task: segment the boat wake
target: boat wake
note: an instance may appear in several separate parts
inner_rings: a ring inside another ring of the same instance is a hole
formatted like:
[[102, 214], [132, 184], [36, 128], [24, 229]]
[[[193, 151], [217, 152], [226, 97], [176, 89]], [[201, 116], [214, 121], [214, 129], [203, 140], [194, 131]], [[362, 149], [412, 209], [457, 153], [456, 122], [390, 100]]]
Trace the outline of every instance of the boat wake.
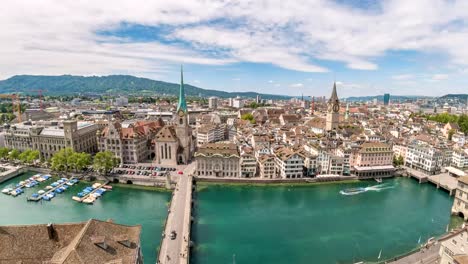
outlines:
[[366, 187], [350, 188], [346, 189], [340, 191], [340, 194], [345, 195], [355, 195], [366, 192], [370, 191], [374, 191], [379, 192], [383, 190], [390, 189], [394, 188], [396, 186], [389, 184], [377, 184], [379, 185], [375, 185]]

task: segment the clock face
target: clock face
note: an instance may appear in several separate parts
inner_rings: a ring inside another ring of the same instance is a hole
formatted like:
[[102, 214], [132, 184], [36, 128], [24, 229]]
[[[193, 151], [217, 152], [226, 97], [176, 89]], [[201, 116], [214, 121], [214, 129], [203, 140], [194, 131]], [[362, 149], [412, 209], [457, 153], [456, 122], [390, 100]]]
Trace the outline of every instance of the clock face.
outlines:
[[179, 111], [178, 114], [180, 117], [184, 116], [184, 112], [183, 111]]
[[339, 105], [337, 104], [336, 103], [333, 107], [333, 111], [335, 112], [339, 112]]
[[328, 111], [331, 112], [333, 108], [333, 105], [332, 104], [328, 104]]

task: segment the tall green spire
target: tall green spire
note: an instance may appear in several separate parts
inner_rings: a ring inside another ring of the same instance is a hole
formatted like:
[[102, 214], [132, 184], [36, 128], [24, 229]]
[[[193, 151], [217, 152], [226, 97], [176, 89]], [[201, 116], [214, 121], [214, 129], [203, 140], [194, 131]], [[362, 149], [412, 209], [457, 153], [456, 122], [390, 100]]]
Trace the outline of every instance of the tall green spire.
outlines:
[[183, 78], [183, 68], [181, 65], [181, 79], [179, 95], [179, 99], [177, 108], [177, 112], [179, 112], [181, 110], [185, 113], [187, 113], [187, 106], [185, 96]]

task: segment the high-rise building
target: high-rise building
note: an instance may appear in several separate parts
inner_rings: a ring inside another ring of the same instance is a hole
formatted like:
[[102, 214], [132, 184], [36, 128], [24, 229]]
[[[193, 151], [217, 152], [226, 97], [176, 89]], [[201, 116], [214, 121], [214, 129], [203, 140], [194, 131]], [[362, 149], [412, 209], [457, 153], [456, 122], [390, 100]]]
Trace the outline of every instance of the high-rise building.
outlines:
[[210, 97], [208, 102], [209, 104], [209, 108], [212, 109], [217, 109], [218, 103], [218, 98], [216, 97]]
[[336, 83], [334, 83], [334, 84], [331, 96], [327, 104], [326, 128], [327, 131], [329, 131], [337, 129], [339, 124], [339, 117], [340, 103], [337, 94], [336, 87]]
[[390, 98], [390, 94], [386, 93], [386, 95], [385, 93], [383, 99], [384, 101], [384, 105], [389, 105]]

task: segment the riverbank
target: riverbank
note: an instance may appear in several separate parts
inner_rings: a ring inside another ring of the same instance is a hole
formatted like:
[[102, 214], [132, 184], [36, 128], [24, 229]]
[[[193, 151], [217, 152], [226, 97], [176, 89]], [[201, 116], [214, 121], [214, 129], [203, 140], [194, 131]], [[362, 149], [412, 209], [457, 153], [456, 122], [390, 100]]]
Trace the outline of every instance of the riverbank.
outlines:
[[113, 186], [117, 186], [123, 188], [139, 190], [144, 190], [162, 192], [167, 192], [169, 193], [173, 191], [164, 187], [154, 186], [139, 185], [133, 184], [116, 183], [112, 183], [109, 185]]
[[233, 181], [227, 182], [219, 181], [213, 182], [215, 181], [209, 181], [197, 180], [196, 183], [197, 188], [207, 186], [217, 186], [215, 185], [231, 187], [229, 186], [235, 186], [250, 187], [248, 186], [257, 187], [272, 187], [276, 186], [287, 187], [302, 187], [309, 186], [324, 185], [341, 184], [345, 184], [363, 182], [359, 180], [349, 180], [335, 181], [313, 182], [303, 182], [305, 181], [297, 182], [264, 182], [266, 183], [260, 182], [231, 182]]

